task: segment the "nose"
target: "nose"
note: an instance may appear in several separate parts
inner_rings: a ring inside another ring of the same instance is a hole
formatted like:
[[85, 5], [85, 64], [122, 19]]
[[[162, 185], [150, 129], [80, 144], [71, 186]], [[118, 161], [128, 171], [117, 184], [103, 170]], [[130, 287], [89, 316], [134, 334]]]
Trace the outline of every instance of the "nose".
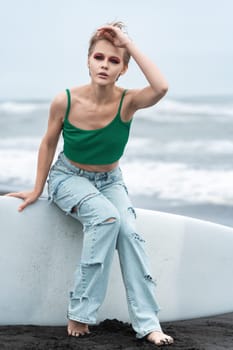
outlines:
[[108, 60], [106, 59], [105, 58], [102, 62], [101, 68], [106, 69], [108, 69]]

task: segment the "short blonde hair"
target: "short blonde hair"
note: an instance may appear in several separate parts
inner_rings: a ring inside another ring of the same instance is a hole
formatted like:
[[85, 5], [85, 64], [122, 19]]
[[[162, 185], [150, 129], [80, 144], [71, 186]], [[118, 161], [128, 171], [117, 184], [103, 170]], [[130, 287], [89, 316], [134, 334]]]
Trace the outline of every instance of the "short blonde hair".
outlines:
[[[97, 35], [97, 30], [91, 37], [89, 43], [88, 53], [88, 57], [90, 57], [90, 56], [94, 50], [94, 48], [97, 42], [101, 40], [107, 40], [111, 42], [110, 39], [109, 39], [103, 35]], [[107, 23], [107, 25], [111, 25], [118, 28], [123, 31], [126, 32], [126, 27], [124, 23], [120, 21], [113, 21], [115, 22]], [[123, 59], [124, 65], [128, 66], [129, 61], [131, 56], [130, 56], [129, 52], [125, 49], [124, 50]]]

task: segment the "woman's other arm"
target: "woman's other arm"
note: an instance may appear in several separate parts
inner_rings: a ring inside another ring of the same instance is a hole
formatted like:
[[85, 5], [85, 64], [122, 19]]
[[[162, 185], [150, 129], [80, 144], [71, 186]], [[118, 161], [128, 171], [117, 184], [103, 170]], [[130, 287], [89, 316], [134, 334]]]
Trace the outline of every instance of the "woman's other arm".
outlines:
[[57, 145], [62, 128], [63, 121], [65, 113], [66, 105], [66, 96], [63, 92], [55, 98], [52, 103], [51, 103], [47, 130], [43, 138], [39, 148], [37, 163], [37, 169], [35, 183], [34, 188], [30, 191], [16, 192], [7, 194], [7, 196], [17, 197], [18, 198], [23, 199], [23, 203], [19, 206], [18, 210], [21, 211], [31, 204], [35, 202], [39, 197], [42, 194], [55, 153]]

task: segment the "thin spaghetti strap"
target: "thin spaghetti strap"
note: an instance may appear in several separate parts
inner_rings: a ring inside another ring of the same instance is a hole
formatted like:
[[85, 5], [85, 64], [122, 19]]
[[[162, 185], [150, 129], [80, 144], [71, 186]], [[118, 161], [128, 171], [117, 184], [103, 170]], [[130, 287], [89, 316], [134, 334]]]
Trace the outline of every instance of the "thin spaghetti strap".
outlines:
[[122, 95], [119, 106], [118, 111], [118, 113], [120, 113], [122, 105], [125, 95], [127, 91], [127, 89], [125, 89], [122, 94]]
[[70, 90], [68, 89], [66, 89], [67, 97], [67, 107], [65, 117], [65, 119], [67, 119], [69, 114], [71, 103], [71, 99]]

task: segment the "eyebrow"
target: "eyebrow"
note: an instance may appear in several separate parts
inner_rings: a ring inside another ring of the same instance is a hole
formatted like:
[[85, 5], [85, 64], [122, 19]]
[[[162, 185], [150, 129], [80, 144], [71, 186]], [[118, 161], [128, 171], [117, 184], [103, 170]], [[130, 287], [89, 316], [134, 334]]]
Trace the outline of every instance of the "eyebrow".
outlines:
[[116, 60], [121, 60], [120, 57], [116, 56], [111, 56], [108, 58], [118, 59]]
[[[122, 59], [118, 56], [116, 56], [112, 55], [114, 56], [109, 56], [109, 58], [113, 59], [111, 58], [115, 59], [120, 60]], [[100, 52], [96, 52], [95, 51], [94, 56], [97, 55], [106, 56], [104, 53]]]

